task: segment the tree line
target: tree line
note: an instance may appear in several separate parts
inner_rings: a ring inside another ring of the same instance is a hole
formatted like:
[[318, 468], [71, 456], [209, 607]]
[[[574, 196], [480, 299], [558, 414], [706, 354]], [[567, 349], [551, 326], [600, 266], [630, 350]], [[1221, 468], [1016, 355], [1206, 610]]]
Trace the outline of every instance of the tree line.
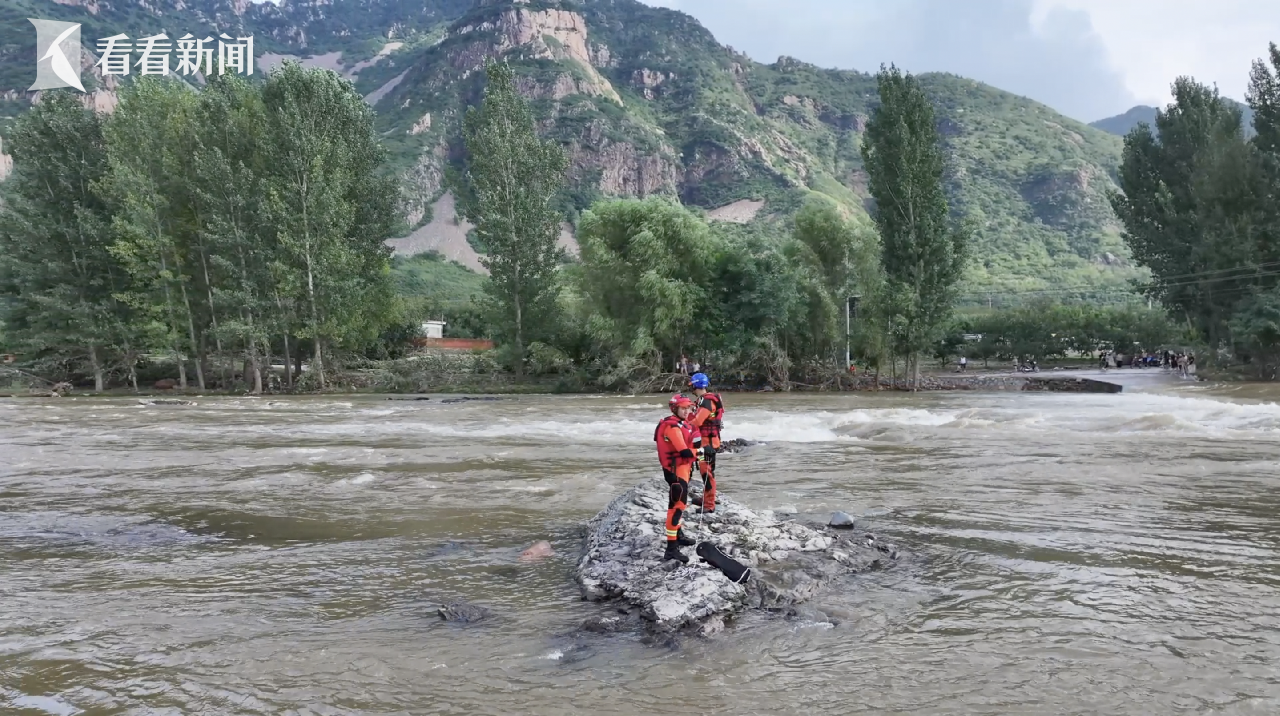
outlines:
[[1280, 185], [1280, 53], [1273, 42], [1267, 58], [1253, 63], [1246, 100], [1253, 111], [1254, 136], [1247, 139], [1240, 106], [1191, 78], [1181, 76], [1172, 85], [1173, 102], [1157, 113], [1154, 128], [1143, 123], [1126, 135], [1120, 177], [1120, 190], [1111, 199], [1135, 258], [1150, 269], [1153, 277], [1144, 290], [1193, 331], [1197, 339], [1212, 349], [1212, 358], [1240, 361], [1259, 377], [1274, 379], [1280, 363], [1280, 206], [1275, 201]]
[[[138, 365], [161, 356], [173, 361], [181, 385], [229, 388], [237, 375], [252, 392], [264, 391], [268, 365], [285, 363], [285, 388], [323, 388], [332, 378], [334, 362], [356, 354], [388, 353], [418, 321], [413, 303], [395, 295], [384, 241], [397, 229], [396, 192], [370, 110], [347, 81], [330, 72], [286, 63], [260, 84], [224, 75], [198, 91], [172, 79], [142, 78], [122, 89], [117, 110], [107, 118], [85, 109], [71, 93], [50, 92], [16, 123], [9, 141], [15, 170], [5, 185], [0, 233], [0, 301], [6, 342], [25, 362], [91, 376], [99, 391], [114, 377], [138, 387]], [[943, 192], [944, 155], [932, 108], [914, 77], [888, 66], [879, 73], [880, 102], [867, 126], [862, 153], [876, 205], [870, 220], [815, 195], [782, 231], [754, 226], [711, 226], [703, 216], [669, 198], [601, 200], [580, 215], [577, 230], [581, 258], [568, 262], [557, 245], [567, 164], [563, 148], [537, 134], [538, 119], [518, 92], [510, 66], [498, 61], [487, 66], [483, 101], [464, 117], [465, 159], [448, 177], [462, 216], [473, 224], [489, 276], [482, 313], [487, 331], [498, 342], [500, 362], [516, 373], [569, 372], [588, 388], [652, 386], [686, 353], [725, 376], [752, 375], [784, 385], [844, 375], [846, 302], [856, 296], [858, 314], [849, 337], [854, 359], [873, 370], [901, 364], [914, 375], [946, 332], [967, 249], [968, 230], [954, 217]]]
[[539, 138], [527, 104], [516, 91], [511, 69], [501, 62], [488, 65], [484, 99], [465, 119], [467, 166], [454, 180], [461, 210], [488, 249], [490, 311], [508, 363], [518, 370], [577, 366], [599, 387], [638, 386], [667, 373], [679, 355], [695, 355], [722, 375], [751, 374], [782, 384], [844, 373], [846, 302], [855, 297], [860, 313], [850, 339], [854, 356], [874, 369], [900, 358], [918, 380], [920, 363], [945, 330], [966, 258], [968, 229], [954, 219], [943, 190], [944, 154], [932, 107], [914, 77], [889, 66], [878, 74], [880, 103], [868, 123], [862, 153], [876, 207], [871, 221], [848, 214], [833, 202], [814, 197], [800, 210], [784, 238], [748, 228], [711, 227], [703, 217], [667, 198], [604, 200], [582, 213], [577, 228], [581, 261], [562, 267], [556, 243], [560, 218], [554, 203], [564, 184], [564, 156], [557, 144]]
[[1102, 351], [1115, 351], [1125, 355], [1166, 350], [1186, 350], [1185, 342], [1191, 339], [1185, 327], [1174, 324], [1164, 310], [1135, 305], [1111, 306], [1054, 303], [1046, 300], [1016, 308], [991, 311], [957, 317], [937, 346], [936, 355], [940, 360], [963, 356], [976, 359], [1024, 362], [1058, 358], [1077, 357], [1090, 358]]
[[395, 185], [379, 172], [385, 153], [373, 130], [373, 114], [344, 79], [288, 63], [260, 84], [232, 75], [214, 78], [201, 92], [173, 79], [143, 77], [121, 89], [117, 110], [107, 118], [85, 108], [71, 92], [46, 92], [39, 103], [16, 121], [9, 143], [15, 169], [5, 185], [0, 226], [0, 298], [6, 342], [29, 364], [87, 373], [101, 391], [111, 375], [122, 376], [136, 388], [138, 362], [160, 353], [175, 361], [180, 385], [229, 386], [229, 374], [238, 372], [255, 392], [262, 392], [266, 367], [276, 360], [298, 368], [284, 373], [290, 387], [305, 353], [311, 365], [306, 380], [325, 386], [327, 352], [367, 346], [395, 319], [396, 305], [388, 277], [389, 251], [383, 243], [395, 225]]

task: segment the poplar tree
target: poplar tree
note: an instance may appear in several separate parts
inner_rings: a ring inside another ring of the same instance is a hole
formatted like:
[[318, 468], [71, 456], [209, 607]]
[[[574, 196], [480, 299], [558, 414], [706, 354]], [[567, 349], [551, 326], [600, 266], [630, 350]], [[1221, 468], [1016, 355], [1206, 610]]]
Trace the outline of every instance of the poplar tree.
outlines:
[[5, 183], [0, 230], [0, 307], [8, 338], [27, 355], [85, 360], [99, 392], [105, 387], [109, 353], [128, 341], [128, 311], [115, 297], [124, 287], [125, 275], [111, 251], [110, 214], [93, 187], [107, 172], [107, 156], [101, 120], [68, 91], [45, 92], [40, 103], [16, 120], [8, 146], [14, 158], [14, 172]]
[[268, 124], [262, 142], [268, 153], [261, 227], [280, 246], [275, 269], [283, 294], [297, 296], [302, 322], [301, 335], [313, 340], [312, 368], [320, 388], [326, 384], [326, 349], [340, 343], [372, 340], [386, 323], [392, 301], [388, 271], [390, 249], [383, 244], [395, 225], [394, 199], [397, 195], [392, 178], [378, 175], [386, 153], [375, 133], [373, 112], [348, 81], [331, 72], [305, 69], [295, 62], [288, 62], [273, 72], [261, 91]]
[[919, 386], [919, 355], [930, 346], [950, 316], [956, 285], [964, 269], [969, 232], [952, 222], [943, 186], [944, 154], [932, 107], [917, 79], [891, 65], [877, 73], [879, 103], [866, 127], [861, 153], [869, 179], [869, 190], [876, 204], [873, 216], [881, 237], [883, 265], [888, 295], [900, 296], [892, 310], [902, 318], [901, 345], [914, 365], [915, 386]]
[[482, 106], [468, 110], [463, 131], [469, 156], [459, 201], [461, 215], [474, 225], [478, 239], [487, 251], [479, 260], [491, 274], [487, 287], [499, 314], [501, 327], [513, 342], [515, 372], [520, 376], [530, 333], [554, 313], [557, 264], [562, 253], [557, 246], [561, 216], [554, 203], [564, 183], [567, 160], [562, 150], [553, 141], [539, 139], [530, 106], [516, 91], [512, 70], [505, 62], [490, 62], [486, 68], [487, 81]]

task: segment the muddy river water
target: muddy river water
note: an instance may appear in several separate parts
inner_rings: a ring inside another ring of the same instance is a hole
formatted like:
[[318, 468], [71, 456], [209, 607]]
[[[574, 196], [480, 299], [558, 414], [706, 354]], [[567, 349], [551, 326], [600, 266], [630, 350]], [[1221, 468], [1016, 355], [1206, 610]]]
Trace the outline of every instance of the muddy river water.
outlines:
[[[907, 552], [896, 568], [863, 576], [820, 600], [839, 623], [749, 613], [719, 637], [654, 646], [633, 635], [582, 635], [575, 627], [607, 607], [582, 602], [572, 576], [584, 522], [612, 498], [655, 471], [652, 426], [665, 410], [663, 397], [539, 396], [450, 404], [369, 396], [342, 398], [200, 398], [194, 406], [141, 406], [136, 399], [0, 399], [0, 713], [11, 714], [1080, 714], [1279, 713], [1280, 702], [1280, 392], [1267, 387], [1191, 385], [1136, 371], [1122, 395], [1000, 393], [727, 395], [726, 435], [768, 443], [721, 460], [721, 490], [744, 503], [820, 520], [841, 509]], [[455, 598], [487, 605], [495, 619], [469, 627], [443, 623], [434, 607]], [[533, 564], [516, 559], [521, 549], [542, 538], [552, 542], [557, 556]]]

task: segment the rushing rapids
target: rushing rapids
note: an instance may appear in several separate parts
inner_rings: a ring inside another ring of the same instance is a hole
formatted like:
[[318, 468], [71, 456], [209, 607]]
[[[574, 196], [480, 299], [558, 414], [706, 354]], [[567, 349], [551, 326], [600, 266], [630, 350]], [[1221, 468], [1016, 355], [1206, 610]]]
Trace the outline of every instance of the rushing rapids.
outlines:
[[[587, 524], [621, 494], [656, 477], [652, 426], [666, 410], [662, 396], [521, 396], [493, 402], [389, 401], [383, 396], [224, 398], [183, 394], [195, 405], [139, 406], [136, 399], [49, 398], [0, 401], [0, 714], [170, 713], [189, 715], [422, 713], [527, 714], [633, 714], [678, 709], [692, 713], [852, 713], [1271, 714], [1280, 709], [1280, 539], [1280, 387], [1181, 382], [1155, 371], [1112, 371], [1099, 378], [1126, 383], [1121, 394], [1008, 392], [727, 395], [726, 436], [762, 443], [720, 461], [720, 490], [741, 506], [833, 536], [872, 534], [909, 552], [891, 568], [840, 576], [799, 605], [775, 612], [746, 608], [718, 638], [651, 635], [626, 599], [586, 602], [576, 578]], [[853, 518], [853, 531], [825, 529], [838, 510]]]

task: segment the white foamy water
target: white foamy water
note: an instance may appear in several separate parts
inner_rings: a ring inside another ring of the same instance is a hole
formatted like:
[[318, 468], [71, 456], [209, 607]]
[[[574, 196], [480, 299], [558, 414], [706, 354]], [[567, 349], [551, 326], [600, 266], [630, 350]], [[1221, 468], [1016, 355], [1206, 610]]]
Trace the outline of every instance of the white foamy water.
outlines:
[[[651, 435], [668, 396], [523, 396], [492, 402], [389, 401], [379, 397], [218, 399], [160, 410], [127, 410], [129, 400], [0, 401], [0, 713], [301, 713], [634, 714], [678, 710], [701, 714], [776, 713], [1117, 714], [1280, 713], [1280, 483], [1280, 414], [1275, 393], [1245, 387], [1223, 394], [1179, 387], [1111, 395], [997, 394], [727, 394], [726, 436], [766, 443], [720, 459], [719, 488], [726, 496], [775, 515], [824, 522], [838, 509], [904, 551], [893, 570], [858, 577], [816, 597], [797, 615], [748, 612], [713, 639], [644, 642], [635, 634], [583, 634], [583, 619], [616, 614], [613, 605], [584, 604], [572, 577], [585, 523], [617, 494], [658, 471]], [[490, 607], [494, 620], [467, 626], [442, 623], [434, 609], [454, 599]], [[519, 552], [542, 539], [553, 544], [554, 558], [523, 564]]]

